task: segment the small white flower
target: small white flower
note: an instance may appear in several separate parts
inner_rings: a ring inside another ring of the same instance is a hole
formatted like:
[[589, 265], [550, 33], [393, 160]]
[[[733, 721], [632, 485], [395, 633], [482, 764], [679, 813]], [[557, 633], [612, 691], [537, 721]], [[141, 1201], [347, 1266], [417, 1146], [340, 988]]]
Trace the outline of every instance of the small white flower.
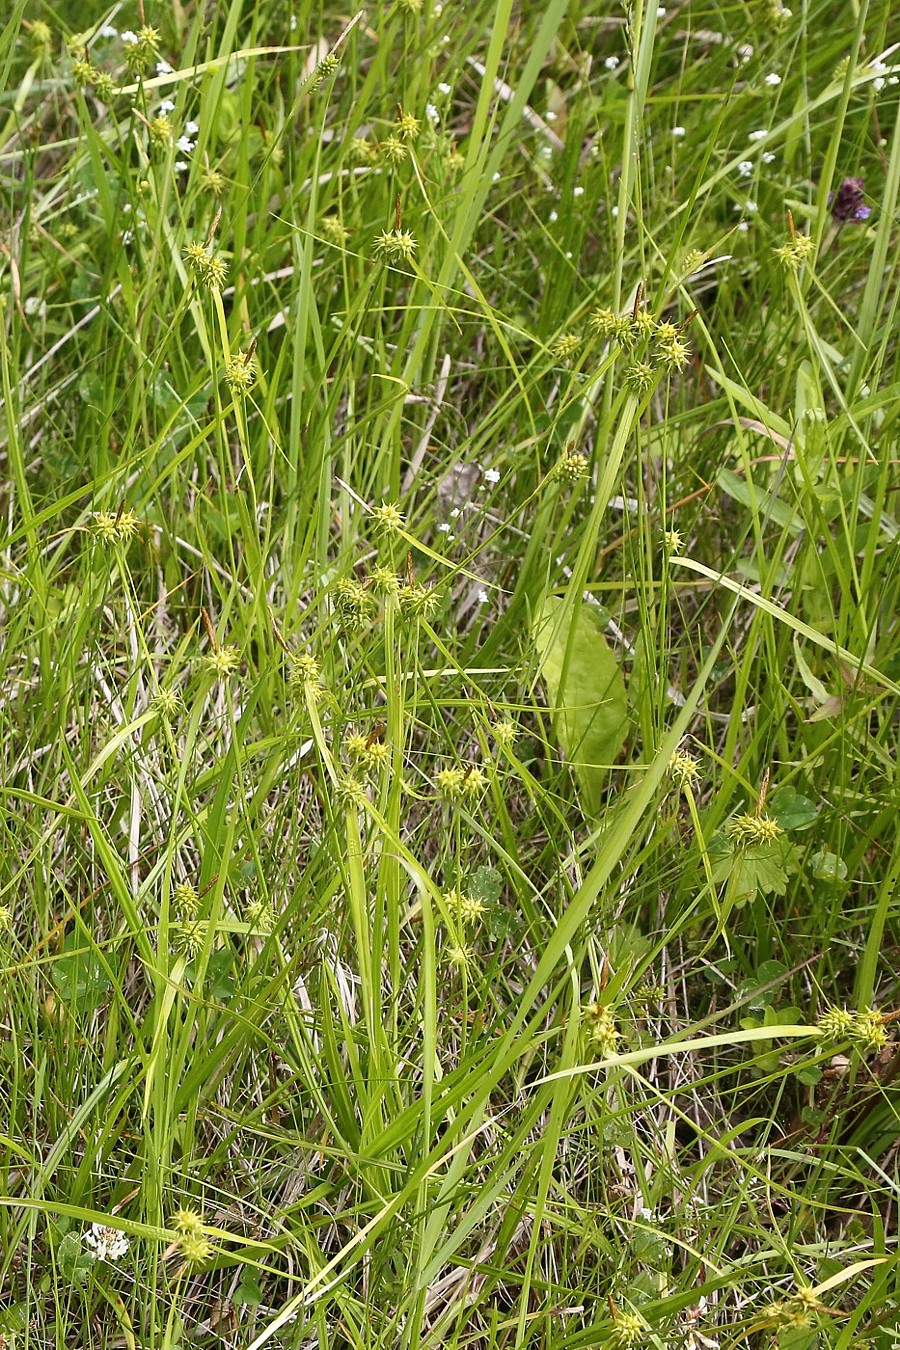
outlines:
[[165, 99], [160, 102], [158, 109], [159, 115], [164, 115], [174, 111], [175, 105], [173, 101], [169, 99]]
[[738, 162], [737, 169], [739, 176], [745, 178], [750, 176], [753, 170], [753, 166], [752, 161], [746, 160]]
[[655, 1217], [652, 1208], [646, 1206], [642, 1206], [639, 1212], [641, 1220], [649, 1223], [654, 1222]]
[[135, 45], [138, 40], [137, 35], [131, 30], [124, 30], [121, 35], [122, 42], [128, 45]]
[[439, 93], [445, 96], [449, 96], [452, 92], [451, 86], [445, 82], [440, 82], [437, 87]]
[[573, 196], [578, 197], [583, 196], [585, 191], [584, 187], [580, 185], [576, 185], [573, 189]]
[[781, 82], [782, 78], [777, 72], [771, 72], [765, 76], [765, 83], [771, 87], [777, 87]]
[[558, 220], [558, 212], [554, 209], [549, 212], [548, 218], [549, 222], [554, 223]]
[[664, 18], [666, 16], [667, 10], [665, 6], [657, 6], [657, 18], [660, 19]]
[[440, 122], [440, 115], [437, 108], [434, 104], [430, 103], [426, 105], [425, 112], [427, 117], [435, 127]]
[[24, 310], [27, 316], [32, 316], [36, 315], [41, 318], [46, 317], [47, 308], [45, 300], [41, 297], [37, 296], [29, 296], [24, 303]]
[[84, 1243], [92, 1249], [97, 1260], [112, 1263], [116, 1262], [128, 1252], [129, 1242], [127, 1236], [118, 1230], [95, 1222], [89, 1231], [84, 1237]]
[[132, 229], [125, 229], [122, 234], [122, 240], [123, 244], [130, 244], [133, 240], [134, 235]]
[[446, 522], [439, 523], [437, 528], [439, 532], [444, 533], [449, 533], [451, 528], [450, 524]]
[[483, 588], [478, 590], [477, 595], [478, 604], [484, 604], [489, 603], [489, 595]]
[[604, 62], [605, 68], [609, 70], [613, 70], [617, 69], [620, 63], [619, 58], [615, 56], [607, 57]]
[[748, 200], [745, 204], [744, 208], [746, 212], [751, 213], [758, 211], [758, 205], [756, 201]]
[[450, 514], [451, 519], [457, 519], [461, 514], [461, 510], [458, 506], [451, 509]]
[[755, 142], [764, 139], [768, 134], [768, 130], [764, 128], [760, 128], [749, 133], [749, 140]]
[[684, 138], [686, 135], [686, 128], [682, 126], [673, 126], [671, 130], [671, 135], [675, 138]]
[[184, 126], [185, 133], [190, 136], [194, 136], [199, 130], [199, 124], [193, 120], [188, 120]]
[[739, 232], [745, 233], [749, 231], [749, 223], [745, 220], [741, 220], [736, 227]]
[[174, 170], [177, 172], [182, 172], [188, 169], [189, 165], [187, 161], [181, 160], [179, 159], [174, 162]]
[[550, 123], [556, 121], [558, 116], [556, 112], [551, 109], [546, 111], [544, 116], [546, 122]]
[[183, 135], [177, 140], [176, 144], [177, 148], [184, 154], [190, 153], [194, 149], [195, 143], [187, 135]]
[[118, 31], [112, 24], [106, 24], [99, 30], [98, 37], [103, 38], [110, 39], [118, 36]]
[[761, 155], [761, 159], [763, 163], [770, 163], [774, 161], [776, 157], [773, 151], [764, 151]]
[[567, 250], [564, 255], [567, 260], [571, 260], [573, 257], [573, 253], [571, 250]]
[[170, 63], [164, 59], [156, 62], [156, 68], [157, 74], [161, 76], [173, 73], [174, 69]]
[[495, 484], [500, 481], [501, 475], [499, 470], [493, 468], [485, 471], [484, 476], [485, 481], [491, 484]]
[[613, 217], [617, 217], [619, 214], [619, 209], [618, 205], [613, 205], [610, 210], [610, 212]]
[[290, 31], [296, 31], [298, 24], [298, 20], [296, 15], [291, 14], [289, 22]]
[[499, 181], [501, 177], [501, 173], [499, 171], [495, 171], [492, 176], [492, 181], [495, 182]]

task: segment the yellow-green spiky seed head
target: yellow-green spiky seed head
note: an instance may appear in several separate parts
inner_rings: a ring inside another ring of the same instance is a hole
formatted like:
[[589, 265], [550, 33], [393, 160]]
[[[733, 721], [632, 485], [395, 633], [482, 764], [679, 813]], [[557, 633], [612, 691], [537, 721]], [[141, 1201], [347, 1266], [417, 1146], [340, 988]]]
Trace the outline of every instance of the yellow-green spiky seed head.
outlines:
[[204, 657], [204, 664], [208, 672], [221, 679], [227, 678], [237, 670], [240, 664], [240, 652], [236, 646], [215, 647], [215, 650]]
[[173, 1227], [182, 1236], [191, 1234], [197, 1236], [201, 1235], [203, 1231], [203, 1223], [202, 1214], [186, 1206], [177, 1210], [173, 1217]]
[[856, 1013], [843, 1008], [832, 1006], [819, 1018], [818, 1028], [824, 1040], [833, 1043], [843, 1043], [852, 1039], [856, 1021]]
[[555, 359], [559, 361], [566, 361], [575, 355], [582, 343], [580, 335], [572, 333], [564, 333], [557, 336], [551, 344], [550, 350]]
[[733, 817], [726, 826], [726, 833], [738, 848], [746, 848], [771, 842], [784, 832], [778, 822], [768, 816], [745, 813]]
[[613, 1014], [608, 1007], [598, 1002], [593, 1002], [584, 1010], [589, 1035], [592, 1043], [602, 1058], [608, 1058], [615, 1054], [620, 1037]]
[[242, 397], [249, 393], [256, 381], [257, 374], [253, 354], [249, 352], [237, 352], [227, 359], [225, 365], [226, 380], [232, 393], [237, 397]]
[[683, 751], [673, 752], [669, 762], [668, 771], [673, 780], [680, 789], [685, 790], [694, 786], [700, 776], [700, 765], [695, 758]]
[[403, 530], [405, 523], [404, 515], [395, 504], [389, 502], [385, 502], [374, 508], [372, 515], [381, 531], [387, 534], [396, 534]]
[[173, 891], [173, 904], [178, 918], [183, 921], [194, 919], [198, 912], [200, 902], [198, 892], [191, 882], [186, 881], [177, 884]]
[[456, 800], [462, 795], [463, 785], [465, 775], [463, 770], [457, 766], [448, 766], [438, 771], [435, 777], [435, 784], [441, 795], [451, 800]]
[[398, 135], [392, 134], [383, 141], [379, 148], [380, 157], [388, 164], [394, 166], [401, 164], [407, 159], [409, 153], [407, 145]]

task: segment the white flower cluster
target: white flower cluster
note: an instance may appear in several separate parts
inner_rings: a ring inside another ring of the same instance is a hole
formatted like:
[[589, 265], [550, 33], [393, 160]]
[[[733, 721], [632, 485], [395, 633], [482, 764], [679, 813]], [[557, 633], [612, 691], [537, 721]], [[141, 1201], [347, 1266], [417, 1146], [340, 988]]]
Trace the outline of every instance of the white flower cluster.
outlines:
[[129, 1247], [129, 1242], [127, 1236], [119, 1230], [94, 1222], [89, 1232], [84, 1237], [84, 1244], [91, 1248], [97, 1260], [114, 1264], [127, 1254]]

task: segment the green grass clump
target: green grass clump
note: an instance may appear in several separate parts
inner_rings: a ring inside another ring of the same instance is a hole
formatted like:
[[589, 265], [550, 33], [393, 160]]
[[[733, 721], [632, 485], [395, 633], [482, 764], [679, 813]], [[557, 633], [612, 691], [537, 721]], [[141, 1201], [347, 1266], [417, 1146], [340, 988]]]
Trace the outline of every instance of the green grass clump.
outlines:
[[654, 4], [597, 12], [573, 3], [379, 4], [364, 12], [263, 0], [216, 6], [17, 4], [0, 35], [1, 758], [3, 1027], [0, 1049], [0, 1345], [327, 1347], [335, 1349], [895, 1346], [900, 1338], [897, 1243], [898, 694], [898, 237], [900, 85], [888, 3]]

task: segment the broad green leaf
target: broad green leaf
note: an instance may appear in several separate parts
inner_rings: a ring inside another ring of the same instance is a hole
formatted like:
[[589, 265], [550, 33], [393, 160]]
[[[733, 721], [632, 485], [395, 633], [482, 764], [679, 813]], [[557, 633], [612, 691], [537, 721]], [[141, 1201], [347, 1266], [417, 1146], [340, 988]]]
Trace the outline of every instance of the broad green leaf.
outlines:
[[111, 985], [101, 962], [96, 954], [87, 946], [87, 939], [78, 932], [69, 932], [63, 942], [62, 953], [51, 966], [50, 976], [55, 989], [61, 1000], [79, 1013], [93, 1013], [106, 1001]]
[[769, 799], [770, 812], [783, 830], [792, 831], [807, 829], [817, 821], [817, 808], [813, 802], [789, 786], [783, 786], [772, 793]]
[[579, 608], [570, 642], [570, 625], [559, 623], [565, 601], [556, 597], [548, 597], [536, 622], [534, 634], [555, 731], [567, 759], [573, 764], [588, 811], [596, 813], [600, 806], [603, 787], [625, 739], [627, 728], [627, 703], [623, 678], [615, 657], [602, 632], [600, 615], [586, 604]]

